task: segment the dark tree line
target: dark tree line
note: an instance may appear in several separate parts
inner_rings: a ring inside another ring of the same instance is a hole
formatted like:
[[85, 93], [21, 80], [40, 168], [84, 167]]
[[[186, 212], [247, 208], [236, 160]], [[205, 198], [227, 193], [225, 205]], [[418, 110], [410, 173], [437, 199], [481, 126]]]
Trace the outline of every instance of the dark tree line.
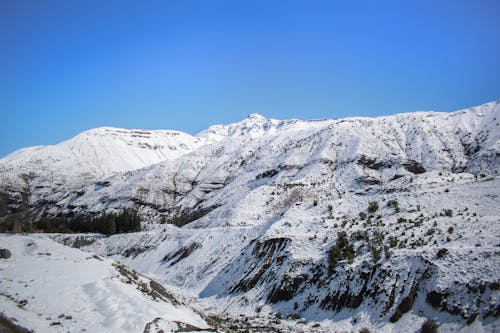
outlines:
[[135, 210], [124, 210], [123, 212], [115, 214], [116, 213], [105, 213], [99, 216], [79, 216], [68, 218], [64, 217], [60, 217], [52, 219], [43, 219], [32, 224], [32, 229], [50, 233], [100, 233], [105, 235], [109, 235], [121, 233], [136, 232], [141, 230], [141, 222], [140, 218]]

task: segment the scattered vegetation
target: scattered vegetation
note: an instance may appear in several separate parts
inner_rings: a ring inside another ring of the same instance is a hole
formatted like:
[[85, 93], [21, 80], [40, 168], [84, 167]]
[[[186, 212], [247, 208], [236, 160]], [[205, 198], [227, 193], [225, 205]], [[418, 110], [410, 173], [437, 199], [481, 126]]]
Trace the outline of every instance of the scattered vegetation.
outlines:
[[[380, 260], [383, 247], [384, 235], [382, 232], [378, 231], [374, 231], [371, 238], [369, 247], [374, 261], [376, 262]], [[390, 256], [390, 253], [386, 255]], [[388, 253], [388, 248], [387, 251]]]
[[437, 258], [441, 258], [447, 255], [448, 253], [448, 249], [444, 248], [442, 248], [438, 250], [437, 254]]
[[423, 333], [438, 333], [438, 327], [437, 323], [433, 320], [427, 320], [422, 324], [421, 331]]
[[374, 262], [378, 262], [381, 258], [381, 248], [376, 246], [371, 246], [370, 249]]
[[397, 247], [398, 243], [398, 240], [396, 236], [389, 236], [389, 245], [392, 249], [393, 248]]
[[394, 213], [399, 213], [400, 211], [399, 204], [397, 200], [390, 200], [387, 202], [387, 206], [394, 209]]
[[329, 250], [328, 255], [328, 263], [329, 267], [328, 268], [329, 272], [332, 272], [338, 262], [342, 260], [348, 260], [349, 264], [353, 261], [355, 254], [354, 246], [349, 240], [345, 231], [339, 231], [337, 237], [336, 244], [332, 246]]
[[376, 212], [379, 208], [379, 203], [376, 201], [371, 201], [373, 202], [369, 202], [368, 211], [372, 213]]
[[386, 259], [389, 259], [391, 257], [391, 253], [390, 249], [388, 245], [384, 245], [383, 250], [384, 248], [384, 254]]

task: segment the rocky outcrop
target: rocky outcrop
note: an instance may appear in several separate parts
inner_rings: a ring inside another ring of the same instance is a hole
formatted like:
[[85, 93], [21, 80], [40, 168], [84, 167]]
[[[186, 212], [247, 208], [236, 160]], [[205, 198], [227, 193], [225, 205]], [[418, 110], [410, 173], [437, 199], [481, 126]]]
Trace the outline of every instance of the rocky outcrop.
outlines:
[[182, 247], [179, 250], [172, 253], [167, 254], [162, 260], [162, 262], [168, 263], [169, 266], [172, 266], [191, 255], [193, 252], [202, 247], [201, 244], [197, 243], [193, 243], [188, 246]]
[[254, 265], [244, 267], [245, 271], [239, 280], [230, 288], [229, 292], [232, 293], [241, 291], [244, 292], [248, 291], [253, 288], [258, 284], [264, 282], [264, 280], [271, 281], [275, 279], [278, 269], [283, 263], [285, 257], [284, 255], [284, 251], [291, 240], [287, 238], [274, 238], [262, 241], [257, 241], [250, 245], [252, 248], [250, 260], [254, 261]]
[[11, 257], [11, 253], [8, 249], [2, 248], [0, 250], [0, 259], [9, 259]]

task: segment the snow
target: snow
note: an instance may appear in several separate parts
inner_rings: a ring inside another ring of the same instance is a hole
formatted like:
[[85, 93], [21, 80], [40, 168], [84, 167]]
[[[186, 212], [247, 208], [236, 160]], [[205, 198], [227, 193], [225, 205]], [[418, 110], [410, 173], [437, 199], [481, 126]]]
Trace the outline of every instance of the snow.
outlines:
[[199, 327], [207, 327], [206, 322], [191, 309], [185, 306], [176, 306], [170, 303], [153, 299], [139, 291], [136, 285], [125, 283], [111, 260], [98, 257], [92, 254], [58, 244], [42, 236], [0, 235], [0, 244], [12, 252], [11, 259], [0, 261], [0, 270], [2, 281], [0, 285], [1, 311], [5, 316], [15, 318], [18, 323], [37, 332], [79, 332], [83, 331], [96, 332], [142, 332], [147, 324], [156, 318], [161, 318], [166, 322], [180, 321]]
[[102, 127], [83, 132], [71, 139], [52, 146], [42, 146], [22, 149], [0, 159], [0, 179], [5, 187], [16, 189], [28, 186], [33, 188], [33, 200], [48, 199], [52, 201], [60, 200], [61, 191], [77, 190], [98, 180], [117, 172], [124, 172], [138, 169], [164, 161], [177, 158], [205, 144], [203, 140], [178, 131], [160, 130], [132, 130], [106, 127]]

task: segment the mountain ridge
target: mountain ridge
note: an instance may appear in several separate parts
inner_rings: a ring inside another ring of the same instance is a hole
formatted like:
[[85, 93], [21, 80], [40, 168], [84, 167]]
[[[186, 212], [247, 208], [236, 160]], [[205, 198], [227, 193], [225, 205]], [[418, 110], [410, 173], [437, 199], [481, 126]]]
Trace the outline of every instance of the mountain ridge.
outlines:
[[[317, 160], [325, 159], [340, 165], [354, 161], [364, 156], [361, 163], [374, 163], [359, 175], [360, 181], [375, 182], [398, 176], [395, 172], [379, 175], [375, 159], [386, 159], [380, 167], [396, 162], [407, 167], [417, 168], [423, 164], [428, 168], [469, 169], [479, 174], [480, 168], [490, 163], [489, 172], [497, 172], [498, 158], [483, 154], [499, 149], [498, 133], [485, 136], [489, 128], [480, 133], [475, 132], [479, 127], [498, 126], [490, 119], [486, 125], [479, 122], [489, 113], [494, 119], [499, 111], [498, 100], [480, 106], [451, 113], [422, 112], [372, 118], [358, 117], [308, 122], [299, 120], [273, 120], [254, 114], [237, 123], [211, 126], [195, 138], [179, 131], [160, 130], [156, 131], [132, 130], [103, 127], [86, 131], [55, 146], [28, 148], [0, 160], [0, 183], [4, 189], [22, 192], [28, 181], [34, 202], [43, 196], [49, 197], [51, 202], [62, 204], [66, 193], [77, 192], [105, 178], [127, 178], [130, 172], [136, 175], [132, 179], [148, 170], [159, 169], [155, 172], [166, 176], [160, 164], [165, 163], [167, 168], [179, 168], [177, 160], [183, 159], [186, 169], [196, 173], [203, 171], [194, 165], [203, 165], [218, 154], [227, 159], [243, 159], [255, 154], [255, 150], [264, 151], [271, 140], [279, 141], [278, 146], [267, 155], [278, 154], [290, 156], [279, 163], [293, 166], [303, 164], [293, 150], [285, 155], [279, 145], [294, 145], [287, 138], [291, 132], [309, 142], [311, 149], [316, 149]], [[488, 147], [481, 149], [483, 155], [471, 159], [467, 154], [479, 154], [480, 145], [477, 141], [480, 134]], [[275, 169], [279, 167], [263, 156], [267, 162], [257, 168]], [[422, 148], [425, 143], [432, 154], [423, 153]], [[221, 159], [212, 170], [223, 168]], [[215, 179], [204, 183], [220, 184], [220, 180]], [[163, 191], [176, 191], [168, 185]], [[318, 149], [312, 141], [324, 145]], [[232, 149], [233, 156], [228, 156], [227, 149]], [[328, 140], [331, 148], [324, 147]], [[437, 151], [438, 145], [445, 153]], [[183, 171], [184, 176], [189, 175], [189, 171]], [[343, 139], [347, 143], [341, 148]], [[238, 167], [233, 164], [233, 168], [236, 172]], [[329, 137], [336, 137], [334, 143]], [[248, 164], [243, 167], [247, 173]], [[358, 170], [349, 170], [359, 174]], [[185, 189], [191, 186], [185, 183]]]

